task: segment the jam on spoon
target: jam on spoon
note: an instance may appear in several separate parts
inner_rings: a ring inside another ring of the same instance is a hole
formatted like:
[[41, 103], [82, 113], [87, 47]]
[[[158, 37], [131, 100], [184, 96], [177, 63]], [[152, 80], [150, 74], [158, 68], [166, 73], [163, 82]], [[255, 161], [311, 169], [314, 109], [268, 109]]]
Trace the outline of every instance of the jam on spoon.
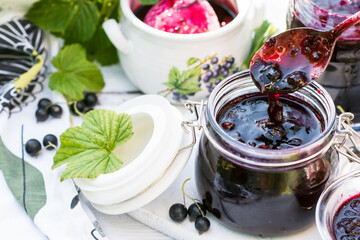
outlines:
[[296, 28], [289, 30], [269, 39], [258, 51], [254, 56], [250, 64], [250, 70], [252, 79], [261, 92], [274, 93], [288, 93], [293, 92], [307, 85], [312, 81], [317, 79], [327, 66], [329, 62], [334, 49], [335, 43], [342, 33], [355, 24], [360, 21], [360, 11], [353, 15], [329, 31], [321, 31], [309, 28]]

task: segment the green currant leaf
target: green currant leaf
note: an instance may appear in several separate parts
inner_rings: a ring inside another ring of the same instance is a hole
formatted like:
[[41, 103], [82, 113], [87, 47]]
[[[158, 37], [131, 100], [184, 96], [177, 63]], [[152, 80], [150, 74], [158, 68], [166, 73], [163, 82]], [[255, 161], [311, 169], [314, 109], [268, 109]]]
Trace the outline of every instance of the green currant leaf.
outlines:
[[196, 64], [194, 63], [201, 61], [199, 60], [201, 59], [192, 57], [188, 59], [187, 62], [187, 67], [192, 66], [190, 65]]
[[156, 4], [159, 0], [140, 0], [140, 3], [143, 5], [152, 5]]
[[113, 65], [119, 63], [119, 57], [118, 59], [117, 49], [112, 45], [111, 45], [104, 48], [100, 51], [95, 51], [92, 53], [88, 53], [88, 59], [92, 61], [96, 61], [102, 65], [102, 66], [106, 66]]
[[120, 159], [113, 151], [132, 137], [133, 133], [133, 129], [130, 115], [124, 114], [119, 114], [109, 110], [99, 109], [88, 112], [84, 116], [82, 125], [67, 129], [60, 137], [61, 144], [54, 158], [54, 162], [52, 169], [59, 167], [61, 165], [66, 164], [66, 167], [61, 177], [61, 181], [71, 178], [95, 178], [102, 174], [114, 172], [120, 169], [122, 163]]
[[90, 39], [94, 35], [97, 25], [99, 21], [99, 13], [97, 8], [95, 4], [88, 0], [76, 0], [74, 6], [70, 6], [75, 9], [75, 13], [68, 26], [64, 35], [64, 40], [65, 38], [67, 44], [72, 43], [80, 42], [84, 42]]
[[252, 58], [258, 50], [265, 42], [265, 41], [275, 33], [275, 28], [272, 24], [265, 20], [259, 27], [254, 30], [254, 34], [248, 57], [243, 61], [241, 68], [243, 70], [248, 69], [250, 65], [250, 62]]
[[172, 67], [169, 72], [168, 78], [168, 82], [164, 83], [164, 85], [168, 86], [170, 88], [176, 88], [177, 84], [180, 80], [180, 76], [181, 76], [179, 69], [175, 67]]
[[52, 63], [54, 67], [58, 69], [58, 72], [52, 73], [50, 77], [49, 85], [50, 89], [55, 90], [65, 95], [69, 98], [73, 100], [81, 100], [83, 97], [83, 91], [86, 90], [96, 92], [100, 91], [105, 85], [103, 77], [100, 70], [94, 63], [90, 62], [86, 59], [86, 54], [85, 49], [80, 45], [78, 44], [66, 45], [53, 59]]
[[201, 73], [201, 69], [199, 68], [194, 68], [182, 72], [181, 79], [176, 89], [180, 94], [185, 95], [195, 93], [201, 90], [201, 88], [197, 86], [199, 85], [198, 79]]
[[201, 69], [199, 68], [194, 68], [184, 71], [180, 74], [180, 71], [175, 67], [174, 67], [170, 70], [169, 75], [168, 82], [164, 83], [164, 85], [168, 86], [170, 90], [175, 90], [181, 94], [184, 95], [195, 93], [201, 90], [201, 89], [198, 85], [198, 81], [197, 81], [201, 73]]
[[116, 49], [111, 43], [104, 31], [102, 27], [102, 20], [98, 25], [94, 35], [90, 40], [84, 43], [87, 53], [87, 58], [92, 61], [96, 60], [98, 62], [103, 65], [110, 65], [115, 64], [119, 62], [117, 51]]
[[34, 3], [29, 9], [25, 16], [28, 19], [39, 27], [47, 31], [64, 33], [68, 25], [73, 18], [77, 10], [73, 7], [74, 1], [52, 0], [51, 1], [47, 0], [41, 0]]

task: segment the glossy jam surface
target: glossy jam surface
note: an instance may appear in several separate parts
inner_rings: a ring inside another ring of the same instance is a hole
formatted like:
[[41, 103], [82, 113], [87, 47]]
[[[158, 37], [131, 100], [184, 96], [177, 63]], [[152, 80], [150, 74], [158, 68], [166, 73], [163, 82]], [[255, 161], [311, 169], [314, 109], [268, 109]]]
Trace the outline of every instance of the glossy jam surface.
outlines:
[[[360, 29], [358, 25], [346, 31], [336, 43], [332, 57], [328, 66], [320, 77], [317, 82], [324, 86], [326, 90], [330, 93], [336, 105], [340, 105], [344, 110], [354, 113], [355, 117], [354, 122], [360, 122], [360, 94], [358, 94], [360, 90], [360, 38]], [[348, 16], [360, 10], [360, 0], [351, 1], [337, 0], [312, 0], [313, 4], [307, 4], [308, 0], [293, 0], [287, 15], [287, 24], [288, 28], [305, 27], [312, 27], [321, 30], [328, 30], [341, 22]]]
[[336, 240], [349, 240], [353, 239], [357, 240], [360, 239], [360, 194], [358, 194], [345, 201], [339, 208], [336, 213], [333, 221], [334, 225], [333, 230]]
[[[209, 1], [210, 4], [214, 10], [217, 16], [220, 23], [220, 26], [224, 26], [230, 22], [236, 17], [236, 13], [230, 9], [230, 8], [223, 4], [215, 1]], [[147, 13], [150, 9], [153, 6], [149, 5], [145, 5], [137, 8], [134, 12], [134, 13], [139, 19], [143, 21]]]
[[[323, 124], [317, 115], [315, 110], [306, 104], [287, 96], [287, 98], [281, 97], [278, 100], [277, 107], [280, 103], [280, 111], [275, 111], [274, 113], [268, 112], [269, 105], [267, 96], [262, 94], [258, 94], [249, 97], [245, 96], [231, 101], [220, 110], [217, 120], [219, 124], [227, 134], [238, 141], [249, 145], [255, 147], [267, 149], [285, 149], [299, 146], [307, 143], [319, 136], [323, 130]], [[271, 116], [271, 114], [282, 114], [282, 116]]]

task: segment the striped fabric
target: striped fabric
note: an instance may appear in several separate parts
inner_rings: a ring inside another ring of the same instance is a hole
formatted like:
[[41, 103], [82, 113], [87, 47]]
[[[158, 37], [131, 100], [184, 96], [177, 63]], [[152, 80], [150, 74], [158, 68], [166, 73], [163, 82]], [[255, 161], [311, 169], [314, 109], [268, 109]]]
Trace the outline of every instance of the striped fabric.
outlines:
[[46, 56], [46, 51], [44, 47], [43, 36], [43, 32], [38, 28], [25, 19], [20, 19], [8, 22], [0, 26], [0, 113], [5, 110], [10, 113], [21, 111], [21, 105], [26, 102], [35, 100], [35, 94], [43, 89], [42, 83], [45, 78], [46, 67], [42, 67], [39, 73], [31, 81], [26, 87], [19, 92], [14, 85], [14, 80], [18, 78], [22, 74], [29, 71], [29, 70], [37, 61], [34, 51], [44, 59]]

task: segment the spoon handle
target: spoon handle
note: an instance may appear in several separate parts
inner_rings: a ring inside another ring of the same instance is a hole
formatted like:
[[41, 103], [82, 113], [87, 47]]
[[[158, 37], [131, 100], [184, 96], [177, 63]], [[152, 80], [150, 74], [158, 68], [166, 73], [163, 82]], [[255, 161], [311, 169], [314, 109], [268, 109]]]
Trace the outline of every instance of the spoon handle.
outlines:
[[360, 21], [360, 11], [359, 11], [342, 22], [333, 28], [333, 30], [331, 30], [336, 38], [340, 37], [341, 34], [348, 29], [356, 24]]

